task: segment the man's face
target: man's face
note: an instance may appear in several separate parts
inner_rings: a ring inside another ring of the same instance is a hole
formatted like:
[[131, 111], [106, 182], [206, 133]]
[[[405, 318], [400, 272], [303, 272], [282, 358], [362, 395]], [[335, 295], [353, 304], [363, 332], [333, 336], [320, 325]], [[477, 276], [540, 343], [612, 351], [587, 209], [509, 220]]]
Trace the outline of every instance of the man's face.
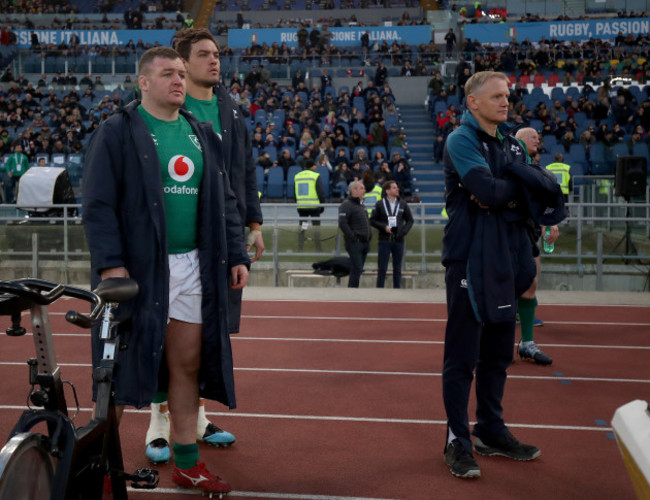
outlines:
[[399, 195], [399, 185], [398, 187], [397, 183], [392, 183], [390, 187], [386, 191], [387, 194], [393, 197], [398, 197]]
[[529, 155], [532, 157], [538, 152], [540, 143], [539, 135], [535, 132], [529, 132], [523, 139], [526, 146], [528, 150]]
[[161, 107], [173, 107], [180, 108], [184, 103], [186, 91], [186, 71], [183, 62], [180, 58], [176, 59], [170, 59], [159, 57], [155, 57], [146, 72], [138, 78], [143, 92], [151, 102]]
[[188, 77], [191, 82], [200, 86], [211, 87], [219, 83], [220, 73], [219, 51], [217, 47], [211, 40], [204, 39], [192, 45], [188, 61], [185, 62]]
[[470, 108], [479, 121], [491, 125], [495, 126], [506, 121], [508, 117], [508, 104], [509, 91], [507, 82], [499, 78], [491, 78], [485, 82], [482, 88], [472, 95], [468, 96], [470, 101]]
[[363, 198], [364, 195], [366, 191], [364, 185], [360, 183], [355, 186], [357, 187], [351, 187], [350, 190], [352, 197], [359, 198]]

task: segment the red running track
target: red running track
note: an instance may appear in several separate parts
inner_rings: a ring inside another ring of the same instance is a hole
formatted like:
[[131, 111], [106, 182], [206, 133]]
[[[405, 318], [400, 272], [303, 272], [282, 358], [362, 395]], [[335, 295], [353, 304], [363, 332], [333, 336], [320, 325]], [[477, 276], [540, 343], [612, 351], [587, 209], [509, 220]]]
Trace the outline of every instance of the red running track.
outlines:
[[[547, 324], [535, 330], [535, 339], [555, 361], [549, 368], [517, 360], [510, 369], [504, 404], [506, 420], [517, 437], [542, 449], [541, 458], [527, 464], [497, 457], [476, 457], [483, 474], [479, 480], [463, 480], [451, 476], [441, 456], [445, 437], [445, 417], [441, 394], [441, 371], [446, 310], [444, 304], [416, 303], [272, 301], [245, 301], [241, 334], [232, 337], [239, 408], [231, 412], [215, 403], [207, 403], [213, 422], [237, 435], [237, 443], [227, 450], [201, 446], [202, 460], [233, 485], [232, 498], [329, 499], [405, 499], [412, 500], [473, 498], [490, 499], [633, 499], [634, 491], [623, 464], [609, 424], [616, 408], [634, 399], [650, 399], [650, 310], [644, 306], [539, 306], [538, 314]], [[34, 354], [31, 335], [14, 339], [0, 334], [0, 439], [4, 440], [25, 404], [28, 387], [25, 360]], [[61, 313], [73, 307], [74, 302], [53, 306], [51, 318], [62, 375], [76, 385], [83, 410], [78, 418], [81, 425], [88, 421], [90, 404], [89, 333], [66, 325]], [[128, 411], [122, 423], [122, 441], [128, 471], [147, 465], [144, 455], [144, 437], [148, 421], [147, 411]], [[175, 489], [170, 480], [171, 465], [162, 465], [160, 489], [150, 492], [130, 492], [130, 498], [186, 499], [196, 496]], [[8, 322], [1, 317], [0, 328], [3, 332]]]

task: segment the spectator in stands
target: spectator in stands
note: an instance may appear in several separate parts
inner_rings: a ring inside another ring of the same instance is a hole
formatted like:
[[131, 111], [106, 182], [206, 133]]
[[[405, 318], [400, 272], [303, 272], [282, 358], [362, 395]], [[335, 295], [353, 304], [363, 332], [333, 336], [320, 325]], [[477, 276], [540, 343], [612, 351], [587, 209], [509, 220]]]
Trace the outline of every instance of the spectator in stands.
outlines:
[[408, 147], [404, 129], [399, 129], [396, 135], [393, 139], [390, 145], [391, 149], [394, 148], [401, 148], [405, 157]]
[[295, 91], [298, 91], [300, 84], [305, 84], [305, 77], [303, 74], [301, 69], [298, 69], [294, 75], [292, 79], [292, 86]]
[[433, 154], [434, 163], [438, 164], [442, 163], [444, 148], [445, 141], [445, 137], [439, 134], [436, 137], [433, 148], [434, 149]]
[[3, 181], [5, 200], [6, 203], [15, 203], [15, 192], [20, 178], [29, 168], [29, 159], [23, 152], [23, 147], [21, 142], [18, 141], [13, 144], [11, 155], [7, 159], [5, 165], [5, 175]]
[[471, 68], [467, 67], [464, 67], [461, 73], [458, 75], [457, 80], [458, 96], [461, 101], [465, 96], [465, 92], [464, 90], [465, 84], [471, 75]]
[[433, 96], [439, 96], [441, 92], [444, 88], [444, 82], [441, 75], [440, 71], [434, 69], [432, 72], [433, 78], [429, 81], [428, 88]]
[[263, 151], [258, 157], [256, 161], [256, 164], [264, 168], [264, 173], [267, 174], [269, 170], [274, 164], [273, 160], [271, 159], [270, 155], [267, 151]]
[[354, 151], [356, 147], [361, 146], [367, 146], [367, 139], [361, 136], [358, 130], [354, 130], [351, 135], [350, 139], [348, 141], [348, 148], [350, 151]]
[[635, 129], [632, 133], [630, 137], [626, 142], [627, 146], [631, 154], [633, 152], [633, 148], [638, 144], [645, 143], [643, 142], [641, 133], [637, 130]]
[[453, 28], [450, 28], [444, 38], [446, 45], [446, 56], [449, 60], [452, 57], [453, 51], [457, 41]]
[[402, 67], [400, 72], [401, 76], [405, 76], [409, 77], [411, 76], [415, 76], [415, 72], [413, 67], [411, 65], [411, 61], [407, 59]]
[[411, 191], [411, 168], [407, 160], [399, 154], [400, 153], [396, 151], [392, 153], [391, 166], [394, 178], [400, 188], [400, 192], [405, 196], [410, 195]]
[[633, 103], [627, 100], [624, 95], [620, 94], [616, 96], [616, 101], [612, 107], [612, 114], [617, 124], [626, 129], [627, 130], [631, 130], [633, 126], [636, 112], [636, 108]]
[[370, 132], [368, 143], [370, 147], [377, 146], [386, 146], [387, 139], [386, 134], [385, 124], [385, 120], [383, 119], [374, 122], [370, 127], [369, 134]]
[[320, 79], [321, 83], [321, 87], [324, 91], [329, 87], [332, 85], [332, 78], [329, 73], [329, 69], [322, 69], [322, 74]]
[[281, 150], [281, 154], [277, 161], [277, 165], [283, 169], [284, 173], [284, 177], [286, 180], [288, 171], [290, 166], [296, 165], [296, 162], [292, 155], [292, 150], [289, 148], [284, 148]]
[[580, 134], [579, 142], [585, 149], [586, 154], [588, 155], [591, 147], [596, 141], [594, 134], [595, 128], [592, 126], [590, 126]]
[[378, 68], [376, 69], [374, 79], [374, 83], [376, 87], [381, 88], [387, 80], [388, 76], [388, 71], [384, 62], [381, 61]]
[[384, 154], [381, 150], [377, 150], [373, 156], [370, 164], [370, 168], [374, 171], [375, 171], [379, 170], [382, 164], [386, 162], [386, 159]]
[[352, 180], [353, 178], [344, 156], [344, 160], [337, 163], [331, 179], [334, 194], [338, 194], [341, 200], [347, 195], [348, 185]]

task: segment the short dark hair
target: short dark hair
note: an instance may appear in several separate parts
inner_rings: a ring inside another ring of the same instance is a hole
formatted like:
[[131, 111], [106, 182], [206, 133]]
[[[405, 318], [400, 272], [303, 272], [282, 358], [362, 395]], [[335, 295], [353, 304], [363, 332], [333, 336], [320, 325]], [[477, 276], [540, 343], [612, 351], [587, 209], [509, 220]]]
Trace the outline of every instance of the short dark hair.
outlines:
[[194, 29], [187, 29], [176, 32], [173, 41], [173, 48], [179, 53], [183, 59], [188, 60], [191, 52], [192, 45], [202, 40], [206, 39], [212, 41], [219, 51], [219, 45], [214, 36], [207, 28], [196, 28]]
[[392, 180], [387, 180], [389, 181], [385, 181], [382, 185], [382, 191], [383, 195], [391, 188], [393, 184], [396, 184], [396, 181]]
[[156, 57], [170, 60], [181, 59], [180, 54], [172, 48], [168, 47], [154, 47], [144, 52], [139, 61], [138, 68], [138, 74], [140, 75], [145, 73]]

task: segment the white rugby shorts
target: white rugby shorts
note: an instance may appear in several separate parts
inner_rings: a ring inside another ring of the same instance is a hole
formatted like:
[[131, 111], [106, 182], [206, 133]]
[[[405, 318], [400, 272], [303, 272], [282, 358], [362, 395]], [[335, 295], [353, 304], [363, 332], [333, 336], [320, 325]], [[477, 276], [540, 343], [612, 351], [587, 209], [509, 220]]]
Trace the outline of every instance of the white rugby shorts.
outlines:
[[202, 298], [198, 250], [195, 249], [189, 252], [178, 254], [169, 254], [169, 269], [170, 273], [169, 290], [169, 303], [168, 320], [175, 319], [184, 322], [202, 324], [201, 305]]

